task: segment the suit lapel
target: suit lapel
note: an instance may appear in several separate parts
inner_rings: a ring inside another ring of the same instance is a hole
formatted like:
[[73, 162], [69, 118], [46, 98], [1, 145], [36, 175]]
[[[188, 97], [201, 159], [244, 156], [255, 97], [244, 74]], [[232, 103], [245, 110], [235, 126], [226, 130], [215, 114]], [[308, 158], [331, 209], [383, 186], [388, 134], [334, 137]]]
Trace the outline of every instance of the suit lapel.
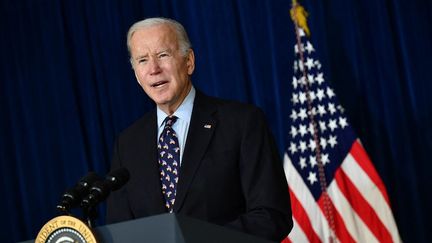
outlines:
[[[136, 161], [133, 162], [133, 169], [132, 173], [136, 175], [135, 185], [131, 186], [131, 190], [138, 190], [130, 195], [136, 195], [137, 198], [130, 199], [132, 202], [136, 202], [135, 207], [132, 207], [135, 215], [139, 216], [147, 214], [143, 209], [144, 208], [151, 212], [158, 212], [162, 213], [166, 211], [164, 204], [164, 200], [162, 195], [159, 175], [159, 171], [157, 159], [157, 146], [156, 142], [157, 132], [157, 121], [156, 112], [152, 112], [143, 123], [144, 124], [141, 131], [136, 134], [137, 135]], [[143, 205], [147, 205], [147, 207], [143, 207]]]
[[201, 160], [210, 142], [217, 122], [213, 115], [216, 111], [216, 106], [208, 100], [209, 99], [197, 90], [189, 130], [187, 137], [184, 153], [182, 161], [177, 189], [176, 201], [174, 207], [174, 212], [178, 212], [182, 205], [189, 188], [197, 170], [201, 164]]

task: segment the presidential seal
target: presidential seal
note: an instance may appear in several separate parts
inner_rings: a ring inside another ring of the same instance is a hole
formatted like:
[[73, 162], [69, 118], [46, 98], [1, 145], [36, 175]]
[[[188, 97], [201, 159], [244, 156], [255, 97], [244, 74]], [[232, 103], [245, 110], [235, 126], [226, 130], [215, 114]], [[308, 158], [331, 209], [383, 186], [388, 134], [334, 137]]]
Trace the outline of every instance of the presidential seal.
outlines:
[[97, 243], [96, 239], [93, 233], [89, 227], [85, 223], [78, 219], [74, 217], [70, 216], [59, 216], [52, 219], [44, 225], [38, 234], [35, 240], [36, 243]]

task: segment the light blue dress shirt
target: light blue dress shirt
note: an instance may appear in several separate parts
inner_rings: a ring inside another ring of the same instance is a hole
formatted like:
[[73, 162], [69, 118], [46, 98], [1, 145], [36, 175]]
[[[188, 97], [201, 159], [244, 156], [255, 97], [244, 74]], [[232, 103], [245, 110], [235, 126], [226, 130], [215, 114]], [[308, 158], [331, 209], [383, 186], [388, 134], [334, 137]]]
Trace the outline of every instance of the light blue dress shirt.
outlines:
[[[173, 128], [177, 135], [179, 141], [180, 149], [180, 166], [181, 164], [185, 145], [189, 127], [196, 92], [193, 85], [189, 93], [178, 108], [173, 114], [174, 116], [178, 117], [177, 121], [174, 123]], [[158, 107], [157, 108], [158, 134], [156, 140], [157, 143], [165, 125], [164, 122], [165, 119], [168, 115]]]

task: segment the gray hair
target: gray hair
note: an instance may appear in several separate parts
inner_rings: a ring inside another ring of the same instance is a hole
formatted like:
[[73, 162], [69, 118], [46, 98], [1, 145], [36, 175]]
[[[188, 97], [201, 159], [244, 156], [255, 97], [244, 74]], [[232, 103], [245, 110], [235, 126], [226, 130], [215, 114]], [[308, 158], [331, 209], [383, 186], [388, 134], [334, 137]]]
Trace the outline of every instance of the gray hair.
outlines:
[[131, 38], [134, 33], [138, 30], [147, 28], [159, 25], [167, 25], [173, 28], [177, 36], [179, 48], [185, 57], [191, 47], [191, 43], [185, 30], [183, 26], [178, 22], [172, 19], [159, 17], [156, 18], [148, 18], [137, 22], [132, 25], [129, 29], [127, 36], [127, 47], [130, 55], [131, 54], [130, 43]]

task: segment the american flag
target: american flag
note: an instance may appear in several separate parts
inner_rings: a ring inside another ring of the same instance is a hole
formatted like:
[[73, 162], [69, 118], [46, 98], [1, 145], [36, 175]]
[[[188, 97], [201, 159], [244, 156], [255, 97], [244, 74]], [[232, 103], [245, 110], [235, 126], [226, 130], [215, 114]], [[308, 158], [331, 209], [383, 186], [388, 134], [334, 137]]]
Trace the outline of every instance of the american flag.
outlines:
[[297, 43], [294, 48], [296, 58], [294, 62], [294, 74], [292, 82], [293, 90], [291, 99], [292, 106], [288, 147], [285, 152], [284, 159], [284, 168], [289, 187], [294, 224], [293, 230], [283, 242], [401, 242], [397, 227], [392, 213], [388, 196], [384, 185], [367, 154], [349, 124], [343, 108], [339, 103], [333, 90], [325, 80], [321, 64], [317, 58], [314, 47], [302, 29], [296, 25]]

